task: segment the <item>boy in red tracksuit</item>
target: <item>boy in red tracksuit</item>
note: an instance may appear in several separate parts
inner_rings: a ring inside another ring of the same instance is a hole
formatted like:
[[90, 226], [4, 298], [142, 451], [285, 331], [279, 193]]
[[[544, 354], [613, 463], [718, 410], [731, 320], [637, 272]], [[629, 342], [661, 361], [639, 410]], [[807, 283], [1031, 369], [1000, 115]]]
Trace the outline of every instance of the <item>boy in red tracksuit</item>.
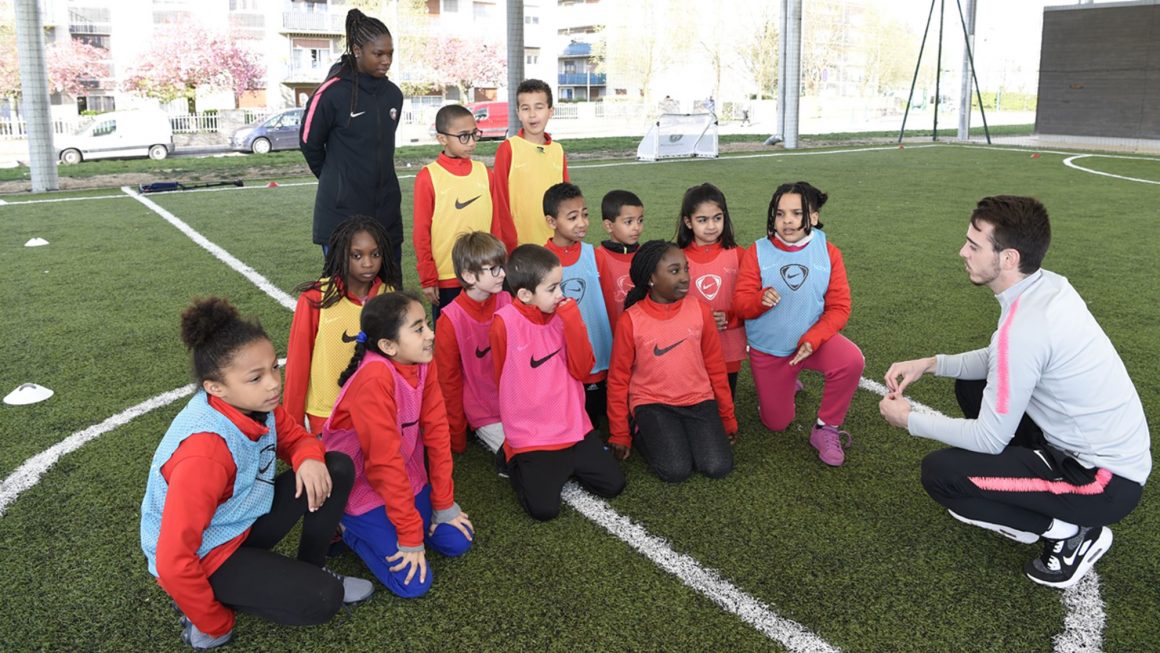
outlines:
[[504, 450], [518, 501], [532, 517], [543, 522], [558, 516], [563, 485], [573, 476], [587, 489], [603, 497], [614, 497], [624, 490], [625, 479], [614, 458], [604, 446], [585, 411], [583, 379], [590, 373], [594, 359], [585, 326], [575, 302], [565, 298], [560, 288], [563, 274], [559, 259], [549, 250], [539, 245], [522, 245], [512, 252], [507, 268], [508, 285], [516, 296], [512, 304], [497, 311], [489, 336], [499, 392], [500, 413], [505, 436]]
[[496, 311], [511, 303], [511, 295], [504, 291], [506, 252], [504, 245], [490, 233], [473, 232], [460, 235], [451, 252], [457, 278], [465, 289], [442, 311], [436, 327], [439, 335], [435, 343], [435, 360], [446, 407], [452, 451], [461, 454], [466, 448], [467, 432], [469, 428], [493, 452], [498, 452], [504, 441], [503, 428], [499, 413], [498, 390], [495, 380], [489, 333]]
[[515, 235], [502, 233], [497, 205], [493, 200], [495, 185], [494, 176], [483, 163], [470, 159], [481, 133], [470, 110], [460, 105], [448, 105], [437, 111], [435, 123], [438, 141], [444, 148], [434, 163], [426, 165], [416, 176], [414, 193], [413, 235], [418, 273], [423, 294], [432, 306], [432, 321], [437, 322], [441, 308], [451, 302], [460, 291], [460, 284], [453, 267], [451, 250], [459, 234], [475, 231], [489, 232], [506, 242], [508, 250], [515, 248]]
[[632, 286], [629, 269], [638, 246], [644, 222], [644, 205], [636, 194], [626, 190], [614, 190], [606, 193], [601, 202], [602, 226], [609, 236], [595, 252], [598, 273], [612, 332], [615, 332], [616, 323], [624, 311], [624, 299]]

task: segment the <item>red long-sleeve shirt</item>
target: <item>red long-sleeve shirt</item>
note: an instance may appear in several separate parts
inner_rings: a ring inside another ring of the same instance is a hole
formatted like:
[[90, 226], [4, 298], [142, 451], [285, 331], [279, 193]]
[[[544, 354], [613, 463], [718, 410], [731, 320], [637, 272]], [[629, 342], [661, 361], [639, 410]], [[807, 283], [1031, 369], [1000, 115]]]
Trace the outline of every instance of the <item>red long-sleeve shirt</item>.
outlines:
[[[587, 378], [595, 360], [579, 308], [574, 300], [567, 299], [558, 305], [554, 313], [544, 313], [535, 306], [516, 300], [512, 303], [523, 317], [538, 325], [543, 325], [558, 317], [563, 320], [564, 346], [569, 374], [578, 381], [582, 382]], [[507, 352], [507, 334], [506, 327], [502, 319], [497, 319], [492, 322], [489, 334], [497, 385], [500, 381]], [[505, 450], [508, 458], [519, 453], [538, 450], [553, 450], [568, 447], [572, 444], [553, 447], [531, 447], [519, 449], [511, 449], [505, 441]], [[544, 392], [552, 392], [552, 388], [545, 388]]]
[[[429, 170], [425, 166], [416, 174], [413, 205], [413, 230], [412, 235], [416, 256], [416, 261], [421, 287], [455, 288], [460, 284], [457, 279], [440, 280], [433, 252], [431, 233], [435, 204], [435, 191]], [[488, 169], [488, 176], [492, 199], [492, 219], [490, 232], [504, 243], [509, 252], [516, 246], [514, 227], [509, 235], [503, 230], [499, 204], [496, 200], [496, 175]], [[454, 175], [462, 177], [468, 176], [472, 172], [473, 160], [464, 158], [454, 158], [440, 152], [435, 162]]]
[[[509, 248], [509, 254], [518, 242], [516, 230], [511, 211], [509, 188], [509, 181], [512, 159], [511, 145], [505, 140], [497, 148], [492, 171], [495, 184], [493, 197], [494, 205], [498, 207], [501, 232], [505, 234], [500, 238]], [[563, 181], [570, 181], [566, 154], [563, 160]], [[553, 143], [550, 134], [544, 132], [545, 144]], [[517, 133], [518, 137], [524, 138], [524, 131], [522, 127]]]
[[[311, 377], [311, 365], [319, 327], [320, 311], [318, 307], [322, 295], [320, 289], [309, 289], [300, 294], [295, 309], [288, 340], [283, 389], [283, 407], [298, 424], [303, 424], [305, 417], [306, 397]], [[375, 277], [368, 293], [367, 298], [378, 296], [383, 281]], [[356, 305], [363, 305], [363, 299], [346, 292], [346, 298]], [[337, 376], [332, 382], [337, 384]]]
[[[422, 518], [415, 506], [414, 499], [401, 450], [401, 432], [398, 425], [394, 375], [385, 366], [376, 364], [365, 368], [350, 380], [345, 396], [332, 413], [332, 426], [337, 429], [352, 428], [356, 431], [364, 458], [364, 474], [372, 488], [383, 498], [388, 518], [397, 530], [399, 546], [420, 547], [425, 543]], [[435, 364], [428, 367], [419, 421], [427, 459], [432, 506], [437, 510], [450, 509], [454, 503], [453, 467], [446, 413]], [[420, 366], [391, 363], [413, 388], [419, 386]]]
[[[197, 552], [217, 508], [232, 496], [236, 473], [236, 464], [224, 439], [216, 433], [196, 433], [185, 439], [160, 470], [169, 487], [163, 512], [155, 559], [159, 583], [193, 624], [208, 635], [219, 636], [233, 629], [234, 612], [216, 600], [208, 579], [241, 545], [248, 535], [249, 530], [209, 551], [204, 558], [199, 558]], [[276, 455], [296, 471], [305, 460], [324, 461], [325, 451], [321, 443], [279, 406], [274, 412], [277, 435]], [[254, 442], [267, 433], [266, 426], [218, 398], [209, 396], [209, 405], [224, 415]]]
[[[576, 264], [579, 260], [583, 243], [579, 242], [573, 244], [567, 247], [561, 247], [555, 244], [554, 240], [550, 239], [543, 245], [555, 254], [560, 259], [562, 267], [567, 267]], [[586, 385], [597, 383], [606, 379], [607, 375], [607, 370], [603, 370], [598, 372], [588, 374], [580, 380]], [[587, 369], [591, 372], [591, 366]]]
[[[442, 312], [436, 324], [436, 330], [439, 335], [435, 342], [435, 363], [439, 371], [439, 379], [445, 406], [450, 434], [452, 451], [459, 453], [466, 451], [466, 434], [468, 426], [463, 404], [463, 374], [458, 341], [454, 329], [454, 322]], [[471, 318], [479, 322], [485, 322], [491, 320], [495, 312], [496, 296], [492, 295], [482, 302], [474, 301], [463, 291], [452, 302], [458, 303]]]
[[[809, 341], [815, 351], [847, 324], [851, 311], [851, 295], [843, 259], [839, 249], [827, 239], [826, 243], [831, 265], [829, 285], [824, 295], [824, 308], [819, 320], [799, 339], [798, 347]], [[762, 285], [756, 244], [744, 252], [734, 293], [733, 309], [738, 318], [744, 320], [757, 318], [770, 308], [762, 305], [761, 299], [764, 289]], [[785, 251], [796, 251], [802, 248], [787, 246], [776, 238], [770, 237], [774, 246]]]
[[[635, 343], [635, 325], [632, 319], [632, 313], [626, 311], [617, 324], [613, 345], [608, 380], [608, 403], [607, 410], [610, 432], [609, 442], [630, 447], [632, 439], [628, 424], [630, 410], [629, 401], [629, 384], [637, 354]], [[705, 365], [726, 433], [735, 433], [738, 429], [728, 378], [717, 332], [716, 323], [711, 311], [705, 304], [695, 299], [686, 299], [695, 302], [700, 309], [703, 320], [700, 346]], [[647, 297], [636, 304], [657, 320], [673, 319], [681, 311], [682, 303], [660, 304]], [[673, 370], [672, 377], [677, 384], [684, 376], [680, 370]]]

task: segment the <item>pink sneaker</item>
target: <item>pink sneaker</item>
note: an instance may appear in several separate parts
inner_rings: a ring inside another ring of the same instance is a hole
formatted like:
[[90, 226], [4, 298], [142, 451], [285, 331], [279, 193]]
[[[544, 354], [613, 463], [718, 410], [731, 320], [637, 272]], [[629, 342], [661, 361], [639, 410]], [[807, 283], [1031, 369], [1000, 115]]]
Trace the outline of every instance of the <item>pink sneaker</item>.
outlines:
[[[841, 466], [844, 462], [844, 449], [850, 446], [852, 439], [849, 433], [829, 425], [821, 426], [815, 425], [811, 432], [810, 443], [818, 452], [820, 460], [829, 466]], [[845, 444], [841, 442], [843, 435], [846, 439]]]

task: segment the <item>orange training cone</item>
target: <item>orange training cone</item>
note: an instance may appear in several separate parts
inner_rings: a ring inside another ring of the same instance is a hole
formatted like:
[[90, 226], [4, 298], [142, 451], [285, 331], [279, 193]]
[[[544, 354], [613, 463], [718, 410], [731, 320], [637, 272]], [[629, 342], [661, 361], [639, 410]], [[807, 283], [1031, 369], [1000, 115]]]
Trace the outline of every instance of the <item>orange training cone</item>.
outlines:
[[275, 181], [270, 181], [266, 186], [266, 188], [275, 188], [279, 187], [279, 184]]
[[1041, 158], [1039, 153], [1034, 153], [1030, 155], [1030, 158], [1035, 159]]

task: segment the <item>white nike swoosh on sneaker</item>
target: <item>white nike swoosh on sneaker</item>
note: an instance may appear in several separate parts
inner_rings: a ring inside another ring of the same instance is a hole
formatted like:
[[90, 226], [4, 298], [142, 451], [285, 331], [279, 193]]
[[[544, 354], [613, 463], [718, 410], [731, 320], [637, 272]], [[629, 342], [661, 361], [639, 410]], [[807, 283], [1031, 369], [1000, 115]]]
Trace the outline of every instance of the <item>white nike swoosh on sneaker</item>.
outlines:
[[350, 116], [352, 119], [360, 116], [364, 114], [365, 112], [366, 111], [361, 111], [356, 113], [351, 111]]
[[1086, 553], [1093, 542], [1093, 540], [1086, 540], [1083, 544], [1074, 551], [1071, 556], [1063, 556], [1063, 560], [1067, 566], [1072, 566], [1077, 557]]

